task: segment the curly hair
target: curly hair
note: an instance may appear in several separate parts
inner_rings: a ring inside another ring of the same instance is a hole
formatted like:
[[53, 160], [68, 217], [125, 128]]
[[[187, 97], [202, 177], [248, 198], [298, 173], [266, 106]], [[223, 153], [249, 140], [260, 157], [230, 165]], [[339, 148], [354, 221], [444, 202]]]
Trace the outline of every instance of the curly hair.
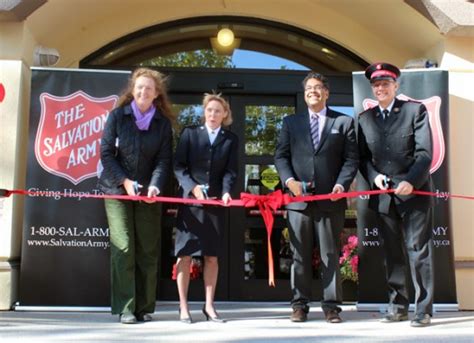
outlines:
[[134, 71], [129, 79], [127, 87], [120, 97], [118, 102], [117, 107], [120, 107], [131, 103], [133, 99], [133, 90], [137, 79], [142, 76], [147, 77], [153, 80], [155, 84], [155, 88], [158, 94], [159, 94], [157, 98], [153, 100], [153, 103], [160, 113], [166, 117], [174, 124], [176, 120], [176, 117], [172, 110], [172, 106], [167, 93], [167, 77], [163, 74], [157, 71], [147, 68], [139, 68]]

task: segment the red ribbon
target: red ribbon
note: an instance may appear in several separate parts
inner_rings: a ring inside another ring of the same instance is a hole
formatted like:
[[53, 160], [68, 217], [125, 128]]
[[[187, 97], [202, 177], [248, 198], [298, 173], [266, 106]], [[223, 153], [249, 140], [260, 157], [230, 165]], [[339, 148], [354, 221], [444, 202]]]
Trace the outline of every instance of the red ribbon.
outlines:
[[290, 198], [288, 194], [283, 194], [280, 189], [267, 195], [257, 195], [246, 193], [241, 193], [241, 199], [245, 208], [257, 206], [264, 221], [267, 232], [268, 265], [269, 271], [269, 285], [275, 287], [274, 274], [274, 266], [272, 249], [271, 244], [271, 238], [274, 220], [273, 213], [283, 205], [290, 203]]
[[[280, 189], [274, 192], [266, 195], [256, 195], [248, 193], [241, 193], [241, 200], [232, 200], [226, 206], [253, 207], [258, 207], [265, 224], [267, 232], [268, 260], [269, 268], [269, 286], [275, 286], [273, 256], [271, 246], [271, 237], [273, 229], [274, 218], [273, 215], [277, 209], [284, 205], [294, 202], [305, 202], [345, 198], [350, 198], [362, 196], [383, 194], [388, 193], [393, 193], [394, 189], [387, 190], [376, 190], [347, 192], [335, 194], [324, 194], [305, 196], [291, 197], [287, 194], [283, 194]], [[157, 197], [149, 198], [145, 196], [86, 194], [79, 195], [84, 198], [116, 199], [127, 200], [154, 200], [158, 202], [171, 203], [193, 204], [216, 205], [225, 206], [222, 200], [200, 200], [185, 198], [163, 197]], [[428, 192], [415, 190], [412, 194], [424, 196], [430, 196], [444, 199], [455, 198], [474, 200], [474, 196], [454, 195], [447, 192]], [[47, 192], [37, 191], [13, 190], [0, 189], [0, 197], [8, 197], [13, 194], [50, 197]], [[64, 193], [54, 192], [62, 197], [75, 197]]]

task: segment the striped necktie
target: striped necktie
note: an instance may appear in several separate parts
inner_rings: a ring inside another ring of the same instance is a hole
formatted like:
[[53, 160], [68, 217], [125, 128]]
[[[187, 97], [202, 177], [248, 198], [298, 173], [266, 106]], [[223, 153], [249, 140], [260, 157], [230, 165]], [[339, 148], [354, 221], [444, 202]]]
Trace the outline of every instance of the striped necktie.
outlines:
[[319, 133], [319, 116], [316, 114], [311, 114], [310, 127], [311, 131], [311, 135], [314, 149], [316, 150], [320, 140]]

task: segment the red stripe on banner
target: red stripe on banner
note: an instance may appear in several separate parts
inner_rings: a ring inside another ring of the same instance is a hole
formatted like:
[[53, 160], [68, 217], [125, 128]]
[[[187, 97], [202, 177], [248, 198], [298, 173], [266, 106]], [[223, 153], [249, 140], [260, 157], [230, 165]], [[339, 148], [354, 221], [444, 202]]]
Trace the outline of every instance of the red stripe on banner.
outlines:
[[[138, 201], [143, 200], [167, 203], [213, 205], [224, 206], [247, 207], [258, 207], [265, 224], [267, 232], [268, 258], [269, 272], [269, 285], [275, 287], [274, 272], [274, 265], [270, 239], [272, 234], [274, 219], [273, 214], [281, 207], [290, 203], [297, 202], [306, 202], [355, 197], [394, 193], [395, 189], [383, 190], [377, 190], [346, 192], [335, 194], [325, 194], [305, 196], [292, 197], [287, 194], [283, 194], [280, 190], [264, 195], [256, 195], [248, 193], [241, 193], [240, 200], [232, 200], [226, 205], [220, 200], [201, 200], [184, 198], [168, 197], [161, 197], [159, 196], [150, 198], [146, 196], [112, 195], [86, 194], [82, 193], [77, 195], [58, 192], [15, 190], [0, 189], [0, 197], [8, 197], [13, 194], [40, 197], [51, 197], [52, 192], [56, 196], [68, 198], [84, 198], [107, 199], [129, 200]], [[413, 194], [424, 196], [430, 196], [444, 199], [455, 198], [474, 200], [474, 196], [456, 195], [445, 192], [435, 192], [413, 191]]]

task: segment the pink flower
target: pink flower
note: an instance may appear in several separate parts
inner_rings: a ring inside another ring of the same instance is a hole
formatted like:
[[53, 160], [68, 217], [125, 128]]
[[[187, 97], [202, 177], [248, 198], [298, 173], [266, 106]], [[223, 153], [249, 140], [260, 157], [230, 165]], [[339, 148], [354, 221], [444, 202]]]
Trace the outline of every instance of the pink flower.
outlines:
[[343, 261], [347, 259], [348, 259], [351, 254], [351, 251], [347, 249], [343, 249], [343, 256], [342, 254]]
[[357, 273], [358, 271], [358, 265], [359, 259], [358, 255], [355, 255], [350, 261], [351, 266], [354, 273]]
[[176, 262], [174, 265], [173, 263], [172, 274], [172, 280], [176, 280], [177, 278], [177, 267]]
[[347, 238], [347, 244], [343, 245], [341, 255], [339, 261], [341, 268], [341, 275], [344, 280], [349, 280], [357, 282], [358, 278], [358, 264], [359, 258], [357, 254], [358, 246], [358, 239], [356, 235], [352, 235]]
[[[202, 267], [200, 261], [195, 259], [191, 259], [190, 270], [190, 279], [192, 280], [197, 279], [201, 276], [202, 272]], [[172, 281], [177, 279], [177, 267], [176, 263], [173, 265], [171, 279], [172, 277]]]
[[349, 244], [352, 248], [356, 248], [358, 245], [358, 240], [357, 236], [353, 235], [348, 238], [348, 246]]

